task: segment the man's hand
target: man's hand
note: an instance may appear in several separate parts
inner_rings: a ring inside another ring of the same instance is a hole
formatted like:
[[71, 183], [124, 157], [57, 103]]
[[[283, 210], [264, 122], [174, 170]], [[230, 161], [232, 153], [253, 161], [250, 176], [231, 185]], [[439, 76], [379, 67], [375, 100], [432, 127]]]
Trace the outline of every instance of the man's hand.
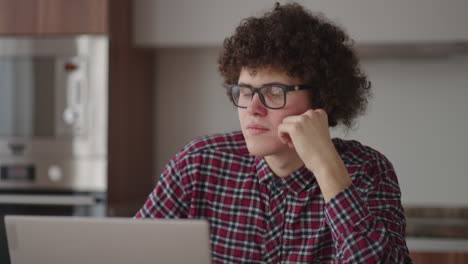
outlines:
[[316, 177], [326, 203], [333, 197], [351, 184], [351, 180], [342, 160], [336, 150], [331, 140], [328, 123], [328, 114], [322, 109], [318, 109], [314, 110], [310, 109], [301, 115], [286, 117], [278, 128], [279, 136], [282, 142], [295, 149], [307, 168], [313, 172]]

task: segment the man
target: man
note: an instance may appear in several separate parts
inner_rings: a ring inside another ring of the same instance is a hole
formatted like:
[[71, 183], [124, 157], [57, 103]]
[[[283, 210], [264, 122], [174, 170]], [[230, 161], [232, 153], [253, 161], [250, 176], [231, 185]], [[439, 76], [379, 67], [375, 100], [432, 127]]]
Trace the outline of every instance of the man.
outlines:
[[358, 142], [330, 138], [329, 128], [341, 124], [349, 127], [354, 119], [365, 110], [371, 86], [361, 71], [347, 35], [340, 29], [322, 17], [314, 15], [298, 4], [276, 5], [275, 9], [259, 18], [252, 17], [242, 21], [233, 35], [224, 41], [224, 48], [219, 58], [219, 69], [224, 79], [228, 95], [237, 108], [242, 132], [208, 136], [196, 139], [175, 155], [166, 167], [159, 182], [136, 217], [175, 218], [201, 218], [209, 220], [211, 231], [212, 257], [214, 263], [400, 263], [411, 262], [404, 237], [405, 223], [397, 178], [391, 163], [380, 153]]

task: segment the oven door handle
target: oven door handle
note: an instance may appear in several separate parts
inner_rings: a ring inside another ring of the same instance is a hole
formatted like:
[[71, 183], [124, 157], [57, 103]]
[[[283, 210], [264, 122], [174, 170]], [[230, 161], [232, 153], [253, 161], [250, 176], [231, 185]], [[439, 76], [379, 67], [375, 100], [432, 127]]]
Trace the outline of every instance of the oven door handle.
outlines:
[[95, 197], [88, 195], [0, 195], [0, 204], [30, 205], [47, 206], [91, 206], [97, 203]]

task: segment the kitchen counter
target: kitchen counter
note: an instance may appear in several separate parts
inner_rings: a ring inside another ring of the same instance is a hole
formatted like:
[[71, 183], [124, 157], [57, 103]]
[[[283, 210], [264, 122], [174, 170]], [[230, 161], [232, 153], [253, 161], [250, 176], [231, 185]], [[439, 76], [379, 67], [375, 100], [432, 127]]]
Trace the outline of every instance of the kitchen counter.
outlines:
[[447, 238], [415, 237], [407, 237], [406, 240], [408, 248], [410, 252], [430, 252], [435, 253], [435, 252], [439, 253], [448, 252], [464, 252], [468, 253], [468, 239], [453, 239]]
[[406, 207], [405, 212], [407, 223], [407, 237], [425, 237], [440, 238], [463, 239], [468, 239], [468, 208], [444, 208], [436, 207]]
[[450, 252], [468, 252], [468, 208], [454, 208], [432, 207], [405, 207], [405, 212], [407, 224], [407, 243], [410, 251]]

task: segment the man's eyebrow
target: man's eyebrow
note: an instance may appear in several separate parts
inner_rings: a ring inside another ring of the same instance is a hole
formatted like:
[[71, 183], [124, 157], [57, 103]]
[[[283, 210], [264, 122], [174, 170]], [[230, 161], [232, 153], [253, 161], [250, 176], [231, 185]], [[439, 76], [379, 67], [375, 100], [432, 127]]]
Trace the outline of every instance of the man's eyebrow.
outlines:
[[239, 81], [238, 85], [247, 86], [248, 87], [252, 87], [252, 86], [246, 83], [240, 82]]
[[284, 83], [278, 82], [272, 82], [270, 83], [263, 84], [264, 86], [267, 85], [277, 85], [290, 86]]
[[[280, 85], [287, 86], [289, 85], [279, 82], [270, 82], [272, 83], [268, 83], [262, 84], [262, 86], [275, 85]], [[248, 87], [252, 87], [252, 86], [246, 83], [240, 82], [239, 81], [238, 85], [246, 86]]]

